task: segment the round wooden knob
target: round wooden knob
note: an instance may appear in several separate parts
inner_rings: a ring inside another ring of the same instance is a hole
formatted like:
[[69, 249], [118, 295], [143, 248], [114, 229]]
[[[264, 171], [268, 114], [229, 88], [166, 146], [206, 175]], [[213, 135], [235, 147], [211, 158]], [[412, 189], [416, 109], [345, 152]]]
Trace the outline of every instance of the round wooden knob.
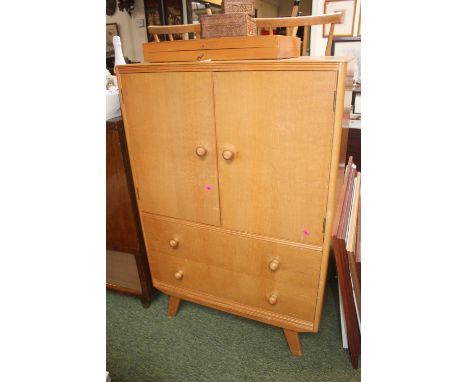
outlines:
[[174, 276], [177, 280], [181, 280], [183, 277], [183, 271], [180, 270], [178, 271], [174, 274]]
[[275, 259], [271, 261], [269, 265], [269, 269], [272, 271], [276, 271], [279, 267], [279, 260]]
[[277, 296], [273, 294], [274, 295], [272, 295], [268, 298], [268, 302], [272, 305], [275, 305], [277, 302]]
[[200, 157], [204, 157], [207, 153], [207, 149], [205, 148], [206, 147], [200, 146], [196, 148], [196, 154]]
[[224, 150], [222, 153], [223, 158], [226, 160], [230, 160], [234, 157], [234, 153], [232, 151], [228, 150]]
[[178, 241], [174, 239], [171, 239], [169, 243], [172, 248], [177, 248], [178, 246]]

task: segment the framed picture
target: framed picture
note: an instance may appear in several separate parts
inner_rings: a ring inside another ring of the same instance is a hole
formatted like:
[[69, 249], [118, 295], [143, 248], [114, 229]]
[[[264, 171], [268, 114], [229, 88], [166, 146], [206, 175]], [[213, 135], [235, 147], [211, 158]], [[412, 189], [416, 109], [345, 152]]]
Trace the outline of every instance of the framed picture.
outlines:
[[115, 23], [109, 23], [111, 24], [106, 24], [106, 57], [112, 57], [114, 56], [113, 37], [118, 35], [118, 25]]
[[[356, 0], [326, 0], [324, 4], [324, 14], [327, 14], [339, 12], [344, 12], [344, 22], [341, 24], [335, 24], [333, 36], [353, 36], [356, 6]], [[323, 25], [323, 38], [328, 37], [330, 26], [329, 24], [327, 25]]]
[[341, 56], [352, 57], [356, 59], [350, 64], [354, 66], [354, 83], [361, 83], [361, 37], [359, 36], [357, 37], [334, 37], [332, 42], [331, 53], [332, 56]]
[[[163, 13], [163, 9], [162, 5], [161, 0], [144, 0], [144, 6], [146, 21], [146, 26], [157, 25], [164, 25], [165, 23], [163, 17], [164, 17]], [[148, 42], [154, 41], [154, 36], [148, 32], [148, 29], [146, 29], [147, 34]]]
[[165, 20], [167, 25], [176, 25], [183, 24], [183, 5], [182, 0], [165, 0], [164, 3], [166, 20]]

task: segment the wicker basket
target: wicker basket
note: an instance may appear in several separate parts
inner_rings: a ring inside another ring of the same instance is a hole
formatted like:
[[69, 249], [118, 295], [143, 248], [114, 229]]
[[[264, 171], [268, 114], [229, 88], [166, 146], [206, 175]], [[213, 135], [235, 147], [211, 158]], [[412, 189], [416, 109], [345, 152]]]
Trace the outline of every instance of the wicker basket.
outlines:
[[223, 0], [223, 9], [224, 13], [246, 13], [252, 16], [256, 15], [255, 14], [255, 11], [254, 0]]
[[245, 13], [227, 13], [229, 14], [205, 15], [200, 16], [201, 32], [201, 37], [203, 38], [231, 37], [242, 36], [257, 36], [257, 30], [256, 23], [252, 17]]

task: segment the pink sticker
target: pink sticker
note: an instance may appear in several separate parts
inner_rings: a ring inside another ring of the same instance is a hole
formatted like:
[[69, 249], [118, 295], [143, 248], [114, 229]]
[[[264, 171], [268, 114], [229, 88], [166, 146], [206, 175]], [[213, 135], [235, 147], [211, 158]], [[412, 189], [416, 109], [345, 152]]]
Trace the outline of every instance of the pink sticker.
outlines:
[[309, 230], [306, 229], [303, 231], [304, 235], [309, 236], [310, 234]]
[[208, 185], [207, 186], [206, 184], [205, 189], [208, 191], [212, 190], [212, 186]]

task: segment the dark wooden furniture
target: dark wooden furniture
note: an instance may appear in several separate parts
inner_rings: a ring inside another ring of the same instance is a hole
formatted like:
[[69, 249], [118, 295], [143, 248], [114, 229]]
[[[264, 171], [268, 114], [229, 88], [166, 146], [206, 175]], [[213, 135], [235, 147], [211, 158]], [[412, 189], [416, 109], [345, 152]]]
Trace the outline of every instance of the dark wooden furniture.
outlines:
[[353, 128], [349, 127], [348, 136], [347, 153], [346, 155], [347, 159], [352, 156], [353, 162], [357, 167], [357, 171], [361, 171], [361, 128]]
[[340, 291], [346, 326], [346, 334], [351, 361], [353, 368], [357, 369], [359, 356], [361, 352], [360, 313], [360, 283], [360, 260], [360, 174], [357, 170], [352, 157], [350, 157], [346, 168], [344, 180], [337, 202], [334, 217], [332, 232], [333, 245], [338, 277]]
[[149, 269], [136, 202], [133, 182], [128, 157], [127, 147], [122, 118], [119, 117], [106, 121], [106, 253], [106, 280], [107, 288], [134, 295], [140, 296], [144, 307], [149, 307], [153, 290]]

